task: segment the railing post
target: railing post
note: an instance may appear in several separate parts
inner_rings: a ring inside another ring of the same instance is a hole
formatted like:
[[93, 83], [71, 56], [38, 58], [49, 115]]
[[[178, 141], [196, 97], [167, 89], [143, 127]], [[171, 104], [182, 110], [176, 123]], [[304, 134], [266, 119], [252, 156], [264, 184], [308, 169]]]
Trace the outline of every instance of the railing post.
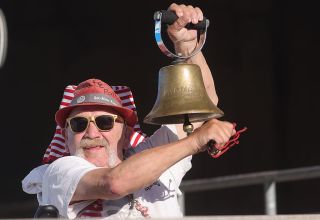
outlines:
[[264, 183], [264, 187], [265, 201], [265, 213], [268, 215], [276, 215], [277, 213], [276, 193], [276, 182], [272, 181], [270, 182], [268, 182]]
[[177, 200], [178, 198], [178, 202], [180, 206], [181, 211], [184, 217], [185, 213], [185, 193], [182, 191], [181, 190], [182, 194], [180, 195], [178, 195]]

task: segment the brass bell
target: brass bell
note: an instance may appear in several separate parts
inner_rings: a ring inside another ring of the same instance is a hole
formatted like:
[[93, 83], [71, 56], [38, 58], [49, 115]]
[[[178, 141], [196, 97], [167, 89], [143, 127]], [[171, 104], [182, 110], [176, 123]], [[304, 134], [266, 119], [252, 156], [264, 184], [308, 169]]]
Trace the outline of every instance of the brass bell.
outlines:
[[209, 119], [222, 117], [224, 113], [213, 103], [207, 94], [203, 81], [201, 71], [199, 66], [194, 64], [178, 63], [177, 64], [166, 66], [160, 69], [159, 73], [158, 90], [157, 98], [152, 110], [144, 119], [144, 122], [150, 124], [181, 124], [187, 121], [194, 122], [205, 121]]

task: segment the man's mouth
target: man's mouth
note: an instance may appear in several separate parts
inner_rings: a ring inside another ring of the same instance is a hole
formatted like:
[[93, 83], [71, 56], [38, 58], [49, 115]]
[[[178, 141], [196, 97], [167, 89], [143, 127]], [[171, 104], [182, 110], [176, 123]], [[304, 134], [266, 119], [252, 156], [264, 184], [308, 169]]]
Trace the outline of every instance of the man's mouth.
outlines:
[[96, 146], [88, 146], [83, 148], [84, 150], [88, 151], [92, 151], [101, 150], [99, 149], [104, 148], [104, 146], [100, 145]]

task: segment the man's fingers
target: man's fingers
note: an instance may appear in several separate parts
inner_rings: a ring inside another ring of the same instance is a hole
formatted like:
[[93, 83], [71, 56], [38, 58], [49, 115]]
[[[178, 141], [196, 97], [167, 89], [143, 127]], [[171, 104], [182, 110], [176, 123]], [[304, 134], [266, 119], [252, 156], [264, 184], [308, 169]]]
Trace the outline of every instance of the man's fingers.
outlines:
[[179, 17], [183, 16], [183, 12], [182, 7], [186, 5], [178, 5], [174, 3], [170, 5], [168, 9], [170, 11], [174, 11], [178, 17]]
[[197, 14], [198, 20], [198, 21], [202, 21], [203, 19], [203, 14], [200, 8], [196, 7], [194, 8]]
[[187, 6], [183, 4], [179, 5], [178, 5], [175, 3], [174, 3], [169, 6], [168, 10], [173, 11], [175, 12], [178, 17], [187, 16], [187, 17], [190, 16], [192, 22], [194, 23], [198, 23], [198, 21], [202, 21], [203, 19], [203, 14], [200, 8], [198, 7], [194, 7], [190, 5]]
[[190, 19], [184, 16], [183, 16], [179, 18], [171, 25], [174, 30], [179, 31], [184, 28], [185, 28], [185, 27], [189, 22], [190, 24]]
[[191, 21], [193, 24], [197, 24], [198, 22], [198, 16], [196, 11], [193, 6], [189, 5], [188, 7], [187, 5], [187, 10], [189, 14], [189, 16], [191, 20]]
[[203, 15], [201, 10], [198, 8], [194, 8], [193, 6], [189, 5], [188, 6], [181, 4], [183, 5], [178, 5], [174, 3], [173, 4], [172, 3], [168, 9], [169, 10], [174, 11], [178, 17], [177, 21], [172, 25], [172, 28], [178, 31], [182, 29], [189, 23], [197, 24], [201, 18], [202, 19], [203, 19]]
[[233, 128], [233, 124], [229, 122], [225, 121], [220, 121], [215, 119], [211, 121], [212, 125], [212, 126], [209, 132], [212, 137], [211, 137], [216, 143], [216, 147], [219, 149], [221, 149], [230, 139], [235, 133], [235, 129]]

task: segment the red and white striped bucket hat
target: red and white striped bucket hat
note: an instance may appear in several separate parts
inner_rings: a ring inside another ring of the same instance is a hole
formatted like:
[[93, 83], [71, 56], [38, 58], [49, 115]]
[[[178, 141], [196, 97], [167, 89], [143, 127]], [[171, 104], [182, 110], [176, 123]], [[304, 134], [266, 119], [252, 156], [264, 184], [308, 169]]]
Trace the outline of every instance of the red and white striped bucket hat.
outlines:
[[125, 120], [129, 126], [133, 127], [133, 132], [130, 139], [130, 145], [125, 148], [138, 146], [136, 145], [145, 139], [146, 134], [142, 133], [138, 120], [136, 109], [132, 93], [129, 87], [125, 86], [110, 86], [102, 81], [97, 79], [89, 79], [79, 84], [78, 86], [70, 85], [66, 87], [58, 110], [55, 117], [57, 124], [55, 134], [44, 155], [42, 162], [48, 164], [61, 157], [70, 155], [68, 150], [65, 144], [65, 140], [62, 134], [61, 130], [64, 125], [65, 121], [72, 109], [78, 106], [90, 105], [107, 106], [112, 108], [118, 112]]
[[80, 83], [77, 87], [74, 92], [74, 97], [69, 105], [69, 106], [60, 109], [56, 112], [55, 119], [57, 123], [60, 127], [64, 127], [66, 119], [74, 108], [80, 106], [105, 106], [110, 108], [114, 110], [119, 113], [129, 126], [133, 127], [137, 123], [137, 118], [136, 113], [132, 110], [128, 108], [122, 106], [121, 99], [108, 84], [100, 80], [96, 79], [90, 79]]

